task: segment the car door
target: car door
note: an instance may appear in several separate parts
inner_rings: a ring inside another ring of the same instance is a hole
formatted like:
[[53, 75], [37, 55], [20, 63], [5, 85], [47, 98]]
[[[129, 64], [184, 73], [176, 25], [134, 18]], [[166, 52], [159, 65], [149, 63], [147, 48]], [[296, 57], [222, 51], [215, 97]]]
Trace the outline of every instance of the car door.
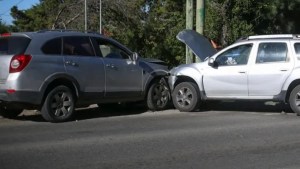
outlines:
[[203, 84], [206, 96], [209, 97], [226, 97], [230, 98], [241, 97], [248, 97], [248, 78], [247, 80], [248, 67], [247, 65], [249, 57], [251, 54], [253, 44], [249, 43], [250, 44], [244, 44], [236, 46], [224, 51], [219, 55], [215, 57], [216, 66], [207, 68], [204, 73], [203, 80]]
[[80, 90], [85, 98], [85, 99], [90, 100], [99, 99], [103, 98], [105, 89], [105, 75], [104, 64], [103, 59], [97, 56], [96, 55], [92, 46], [90, 38], [87, 36], [74, 36], [70, 37], [63, 37], [63, 51], [65, 67], [67, 73], [76, 79], [80, 86]]
[[140, 97], [142, 93], [143, 76], [143, 72], [142, 68], [138, 64], [138, 62], [133, 60], [130, 55], [132, 54], [116, 43], [107, 39], [101, 38], [94, 38], [95, 40], [96, 46], [100, 52], [100, 54], [103, 58], [105, 67], [105, 91], [106, 89], [105, 97], [112, 98], [121, 98]]
[[272, 41], [270, 42], [262, 42], [258, 44], [258, 50], [257, 50], [255, 63], [253, 64], [249, 70], [249, 96], [273, 96], [278, 95], [281, 91], [283, 85], [286, 80], [291, 73], [293, 66], [293, 62], [294, 64], [293, 58], [289, 56], [290, 51], [289, 48], [289, 41]]

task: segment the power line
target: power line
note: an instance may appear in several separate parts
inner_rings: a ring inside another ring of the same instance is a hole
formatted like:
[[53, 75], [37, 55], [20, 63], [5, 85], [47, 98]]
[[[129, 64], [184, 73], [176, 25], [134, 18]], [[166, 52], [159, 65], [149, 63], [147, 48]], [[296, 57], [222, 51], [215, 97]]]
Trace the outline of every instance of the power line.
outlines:
[[[17, 6], [25, 0], [21, 0], [14, 5], [12, 6]], [[0, 16], [4, 15], [5, 14], [11, 10], [9, 8], [8, 10], [0, 14]]]

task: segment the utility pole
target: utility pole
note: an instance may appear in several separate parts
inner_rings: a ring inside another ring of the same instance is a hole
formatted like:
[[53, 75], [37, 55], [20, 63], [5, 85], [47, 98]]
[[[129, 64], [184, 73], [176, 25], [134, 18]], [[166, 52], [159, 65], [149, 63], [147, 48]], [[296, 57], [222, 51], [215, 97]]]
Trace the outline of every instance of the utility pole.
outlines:
[[196, 31], [200, 33], [201, 34], [205, 33], [204, 32], [204, 28], [205, 16], [205, 0], [197, 0], [196, 18]]
[[102, 0], [99, 0], [99, 33], [102, 34]]
[[[205, 15], [205, 0], [197, 0], [196, 15], [196, 31], [201, 34], [203, 35], [204, 33]], [[201, 62], [201, 61], [197, 56], [196, 58], [196, 62]]]
[[85, 2], [85, 32], [87, 32], [87, 0], [85, 0], [84, 4]]
[[[186, 29], [193, 29], [193, 0], [186, 0]], [[193, 63], [193, 54], [191, 50], [186, 46], [186, 64]]]

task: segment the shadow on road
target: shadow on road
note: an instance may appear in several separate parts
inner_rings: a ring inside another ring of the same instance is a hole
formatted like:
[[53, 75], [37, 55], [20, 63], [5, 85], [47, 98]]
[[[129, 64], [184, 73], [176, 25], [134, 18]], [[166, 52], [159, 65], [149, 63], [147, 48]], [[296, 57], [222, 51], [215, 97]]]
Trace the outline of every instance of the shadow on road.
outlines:
[[[143, 113], [147, 111], [147, 109], [145, 106], [137, 104], [137, 105], [132, 104], [128, 105], [118, 104], [109, 104], [111, 105], [106, 105], [102, 107], [93, 106], [85, 108], [82, 108], [76, 109], [74, 117], [72, 121], [80, 120], [84, 120], [96, 118], [108, 117], [119, 116], [123, 116], [139, 114]], [[26, 121], [45, 122], [40, 113], [41, 112], [35, 111], [29, 111], [25, 110], [21, 115], [16, 118], [16, 120]]]
[[201, 105], [199, 111], [234, 111], [253, 112], [268, 112], [281, 113], [283, 112], [288, 113], [292, 113], [292, 111], [289, 106], [289, 105], [279, 102], [273, 102], [253, 101], [211, 101], [204, 103], [201, 108]]
[[[283, 103], [272, 102], [252, 101], [209, 101], [211, 102], [206, 102], [201, 105], [199, 110], [195, 111], [200, 113], [207, 111], [226, 111], [249, 112], [259, 112], [264, 113], [268, 112], [277, 113], [293, 113], [289, 106]], [[119, 116], [124, 116], [140, 114], [149, 110], [144, 105], [140, 104], [132, 104], [128, 105], [120, 104], [111, 104], [107, 105], [103, 105], [103, 107], [92, 106], [87, 108], [76, 109], [76, 113], [72, 121], [81, 120], [86, 120], [90, 119], [99, 118]], [[26, 111], [22, 115], [17, 117], [16, 120], [26, 121], [45, 122], [45, 121], [42, 117], [39, 112], [35, 111]]]
[[98, 107], [90, 108], [80, 109], [76, 111], [75, 120], [82, 120], [95, 118], [119, 116], [124, 116], [140, 114], [145, 112], [148, 110], [145, 106], [141, 105], [136, 105], [132, 104], [128, 105], [118, 104], [114, 104], [112, 105], [107, 105], [102, 107]]

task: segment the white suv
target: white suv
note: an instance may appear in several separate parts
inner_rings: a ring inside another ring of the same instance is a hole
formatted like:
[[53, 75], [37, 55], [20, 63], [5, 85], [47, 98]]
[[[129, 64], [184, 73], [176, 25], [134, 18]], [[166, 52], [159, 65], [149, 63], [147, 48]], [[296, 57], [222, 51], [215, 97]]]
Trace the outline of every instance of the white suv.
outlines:
[[169, 84], [172, 91], [172, 98], [175, 107], [181, 111], [193, 111], [197, 109], [200, 102], [207, 100], [268, 100], [281, 101], [289, 104], [294, 112], [300, 115], [300, 38], [296, 35], [269, 35], [251, 36], [240, 39], [233, 44], [218, 52], [212, 47], [206, 38], [192, 30], [184, 30], [178, 34], [177, 38], [189, 46], [196, 56], [200, 57], [203, 62], [178, 66], [170, 71]]

